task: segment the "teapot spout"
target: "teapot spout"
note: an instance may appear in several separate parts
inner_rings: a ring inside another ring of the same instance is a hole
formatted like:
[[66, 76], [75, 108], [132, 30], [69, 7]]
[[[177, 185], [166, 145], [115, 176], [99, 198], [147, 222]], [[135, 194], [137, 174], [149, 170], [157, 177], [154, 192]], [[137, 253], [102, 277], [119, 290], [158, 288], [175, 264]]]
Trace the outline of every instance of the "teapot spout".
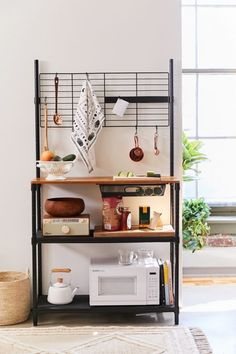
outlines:
[[78, 287], [77, 288], [76, 286], [72, 292], [72, 300], [76, 294], [76, 293], [78, 289]]

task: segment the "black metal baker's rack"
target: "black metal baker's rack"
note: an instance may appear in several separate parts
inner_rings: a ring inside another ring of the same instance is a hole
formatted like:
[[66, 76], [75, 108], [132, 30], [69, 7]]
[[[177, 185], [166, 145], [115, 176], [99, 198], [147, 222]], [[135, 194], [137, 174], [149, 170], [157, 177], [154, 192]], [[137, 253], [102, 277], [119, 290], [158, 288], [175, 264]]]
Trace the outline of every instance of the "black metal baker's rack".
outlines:
[[[72, 129], [74, 117], [82, 83], [88, 76], [105, 114], [104, 128], [143, 127], [169, 128], [170, 160], [170, 176], [167, 182], [159, 180], [141, 182], [137, 185], [131, 182], [119, 182], [124, 187], [129, 184], [136, 186], [148, 184], [149, 187], [160, 187], [164, 190], [166, 184], [170, 185], [170, 207], [171, 223], [175, 228], [174, 236], [148, 237], [126, 237], [121, 239], [117, 237], [112, 239], [112, 243], [129, 242], [159, 242], [170, 243], [170, 258], [172, 265], [174, 296], [174, 304], [169, 306], [163, 305], [151, 305], [119, 306], [119, 311], [140, 313], [151, 312], [173, 312], [175, 325], [179, 323], [179, 200], [180, 182], [174, 177], [174, 128], [173, 83], [173, 60], [170, 59], [168, 72], [144, 72], [95, 73], [39, 73], [39, 61], [35, 60], [34, 64], [35, 74], [35, 122], [36, 144], [36, 159], [40, 159], [40, 131], [44, 126], [44, 118], [42, 104], [46, 96], [49, 110], [49, 121], [48, 127], [57, 129], [68, 128]], [[43, 312], [107, 312], [107, 306], [90, 307], [88, 300], [88, 295], [77, 295], [75, 301], [68, 305], [50, 305], [47, 301], [47, 297], [42, 292], [42, 244], [53, 243], [108, 243], [107, 237], [94, 238], [92, 229], [89, 236], [52, 236], [44, 237], [42, 231], [42, 198], [41, 193], [43, 184], [54, 184], [54, 181], [45, 181], [39, 177], [41, 171], [37, 170], [35, 179], [31, 182], [32, 202], [32, 268], [33, 290], [33, 324], [38, 325], [38, 315]], [[59, 111], [62, 116], [63, 123], [60, 127], [53, 124], [54, 102], [54, 78], [57, 74], [61, 82], [59, 92]], [[112, 115], [111, 108], [119, 97], [129, 101], [129, 106], [126, 116], [120, 119]], [[68, 183], [77, 184], [84, 184], [89, 183], [80, 179], [72, 178]], [[103, 194], [101, 186], [108, 188], [115, 183], [108, 184], [97, 182]], [[109, 312], [117, 313], [117, 306], [109, 306]], [[100, 80], [98, 86], [95, 84], [99, 75]], [[109, 85], [109, 77], [113, 86]], [[122, 90], [120, 82], [124, 83]], [[67, 185], [61, 181], [57, 183]], [[149, 84], [145, 81], [148, 77]]]

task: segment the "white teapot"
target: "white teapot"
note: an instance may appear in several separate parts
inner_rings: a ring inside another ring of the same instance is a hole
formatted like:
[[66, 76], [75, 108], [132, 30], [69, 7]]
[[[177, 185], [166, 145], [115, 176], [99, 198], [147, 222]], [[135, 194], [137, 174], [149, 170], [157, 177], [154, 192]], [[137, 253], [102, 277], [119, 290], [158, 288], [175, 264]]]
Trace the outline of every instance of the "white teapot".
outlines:
[[[72, 289], [69, 282], [64, 282], [63, 278], [59, 276], [54, 284], [52, 280], [51, 281], [51, 286], [49, 287], [47, 299], [49, 303], [54, 304], [62, 305], [63, 304], [67, 304], [72, 302], [78, 288], [77, 286], [72, 292]], [[71, 271], [68, 267], [64, 269], [52, 269], [52, 274], [55, 273], [68, 273]]]

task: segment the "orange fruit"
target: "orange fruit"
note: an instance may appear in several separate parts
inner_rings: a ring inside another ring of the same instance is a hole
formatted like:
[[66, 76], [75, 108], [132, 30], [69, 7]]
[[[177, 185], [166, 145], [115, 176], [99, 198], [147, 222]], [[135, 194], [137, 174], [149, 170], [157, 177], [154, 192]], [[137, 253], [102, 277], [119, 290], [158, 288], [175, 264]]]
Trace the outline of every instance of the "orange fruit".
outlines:
[[49, 161], [53, 159], [54, 155], [54, 154], [53, 152], [49, 150], [45, 150], [41, 155], [40, 160], [43, 161]]

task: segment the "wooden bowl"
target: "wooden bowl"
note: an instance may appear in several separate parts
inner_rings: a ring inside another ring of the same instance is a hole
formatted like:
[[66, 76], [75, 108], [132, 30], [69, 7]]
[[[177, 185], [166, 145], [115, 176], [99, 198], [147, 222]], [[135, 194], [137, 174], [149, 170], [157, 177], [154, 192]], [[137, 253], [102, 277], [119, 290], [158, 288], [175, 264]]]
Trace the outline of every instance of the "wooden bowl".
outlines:
[[83, 199], [79, 198], [61, 197], [57, 198], [50, 198], [45, 201], [45, 211], [50, 215], [54, 217], [71, 217], [80, 215], [84, 210], [85, 206]]

